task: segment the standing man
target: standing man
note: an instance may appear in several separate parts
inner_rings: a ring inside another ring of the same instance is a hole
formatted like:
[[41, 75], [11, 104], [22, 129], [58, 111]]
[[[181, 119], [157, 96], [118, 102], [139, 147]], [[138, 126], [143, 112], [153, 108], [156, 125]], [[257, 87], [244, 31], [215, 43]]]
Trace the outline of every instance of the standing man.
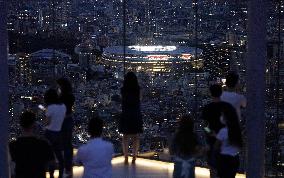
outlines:
[[238, 83], [239, 79], [239, 75], [234, 72], [229, 72], [227, 76], [226, 77], [226, 82], [227, 90], [222, 93], [221, 100], [230, 103], [235, 108], [239, 118], [240, 121], [241, 119], [241, 108], [245, 108], [247, 104], [247, 101], [244, 95], [237, 93]]
[[112, 177], [112, 166], [111, 164], [112, 156], [114, 152], [113, 146], [110, 142], [104, 141], [101, 137], [103, 129], [103, 121], [98, 118], [94, 118], [90, 120], [88, 127], [88, 131], [91, 137], [87, 144], [80, 147], [77, 154], [77, 158], [76, 160], [78, 163], [83, 165], [84, 169], [84, 171], [83, 178], [108, 178]]
[[48, 163], [54, 161], [54, 154], [51, 147], [47, 141], [40, 139], [34, 134], [34, 130], [36, 117], [34, 113], [27, 111], [20, 116], [20, 125], [23, 131], [22, 136], [18, 137], [16, 141], [12, 141], [9, 146], [10, 148], [10, 152], [12, 160], [15, 164], [15, 178], [45, 178], [46, 170]]
[[224, 126], [225, 125], [220, 122], [221, 112], [222, 106], [227, 105], [231, 105], [231, 104], [221, 101], [220, 96], [221, 98], [222, 92], [222, 86], [218, 84], [214, 84], [209, 87], [212, 100], [209, 104], [205, 105], [202, 110], [202, 119], [207, 123], [207, 127], [205, 129], [206, 134], [207, 138], [207, 142], [209, 146], [209, 149], [207, 153], [207, 161], [210, 167], [210, 177], [212, 178], [216, 177], [217, 171], [216, 173], [217, 160], [216, 160], [218, 152], [214, 147], [216, 141], [216, 137], [212, 135], [215, 133], [215, 134], [219, 132]]
[[208, 124], [208, 128], [216, 133], [218, 133], [221, 128], [225, 126], [220, 122], [221, 111], [220, 110], [220, 105], [225, 103], [226, 102], [222, 102], [220, 98], [222, 94], [222, 86], [218, 84], [214, 84], [209, 87], [212, 100], [211, 103], [208, 104], [203, 107], [202, 114], [202, 119], [206, 121]]

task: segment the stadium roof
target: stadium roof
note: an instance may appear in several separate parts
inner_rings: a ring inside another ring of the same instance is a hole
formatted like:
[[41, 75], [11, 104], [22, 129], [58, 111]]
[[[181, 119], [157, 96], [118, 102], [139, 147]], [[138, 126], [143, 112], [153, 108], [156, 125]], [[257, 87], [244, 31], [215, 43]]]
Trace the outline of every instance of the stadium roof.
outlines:
[[[173, 55], [190, 54], [194, 55], [195, 53], [195, 47], [175, 46], [127, 46], [126, 49], [126, 54], [129, 55], [141, 55], [156, 54]], [[104, 55], [122, 55], [124, 54], [124, 50], [123, 46], [112, 46], [104, 49]], [[202, 53], [202, 51], [201, 49], [197, 49], [197, 53], [198, 55]]]
[[44, 49], [37, 51], [31, 54], [31, 58], [36, 59], [45, 59], [49, 60], [54, 58], [65, 59], [71, 60], [71, 56], [67, 54], [56, 50], [50, 49]]

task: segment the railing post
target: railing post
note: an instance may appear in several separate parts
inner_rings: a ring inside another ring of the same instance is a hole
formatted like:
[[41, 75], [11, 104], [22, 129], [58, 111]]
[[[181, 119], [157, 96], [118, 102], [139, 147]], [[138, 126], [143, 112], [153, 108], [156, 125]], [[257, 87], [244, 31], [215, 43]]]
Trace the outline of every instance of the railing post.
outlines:
[[265, 66], [267, 55], [267, 38], [266, 40], [267, 31], [266, 27], [267, 23], [267, 7], [266, 0], [248, 0], [248, 42], [247, 65], [247, 82], [246, 80], [247, 88], [247, 98], [248, 102], [246, 122], [247, 142], [247, 178], [264, 178], [264, 165], [265, 133]]
[[7, 1], [5, 0], [0, 0], [0, 178], [9, 178], [9, 173], [8, 152], [8, 135], [9, 137], [8, 128], [8, 123], [9, 115], [8, 111], [9, 107], [8, 100], [8, 63], [7, 65], [8, 57], [8, 48], [7, 27]]

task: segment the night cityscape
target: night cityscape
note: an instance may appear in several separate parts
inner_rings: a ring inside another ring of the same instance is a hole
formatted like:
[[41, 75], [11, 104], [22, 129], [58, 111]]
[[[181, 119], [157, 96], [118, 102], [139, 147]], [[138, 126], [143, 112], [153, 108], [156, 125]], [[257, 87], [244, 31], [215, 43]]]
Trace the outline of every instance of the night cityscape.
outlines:
[[[129, 1], [115, 0], [10, 0], [7, 5], [9, 95], [9, 140], [15, 140], [21, 133], [18, 119], [23, 110], [28, 109], [34, 111], [39, 119], [37, 131], [41, 134], [45, 125], [41, 122], [45, 113], [37, 107], [44, 102], [43, 97], [46, 90], [56, 86], [56, 78], [67, 77], [72, 83], [76, 100], [73, 108], [75, 125], [73, 135], [73, 146], [77, 148], [88, 141], [87, 125], [90, 118], [98, 116], [104, 120], [105, 124], [103, 133], [104, 138], [112, 142], [117, 155], [122, 153], [120, 140], [122, 135], [118, 128], [118, 122], [121, 112], [121, 89], [125, 74], [129, 71], [134, 71], [137, 75], [141, 89], [141, 109], [144, 122], [139, 153], [141, 157], [165, 161], [172, 161], [169, 152], [169, 142], [175, 131], [178, 122], [184, 114], [191, 114], [194, 119], [194, 130], [205, 144], [204, 122], [201, 118], [201, 111], [203, 106], [210, 102], [209, 85], [220, 82], [225, 88], [225, 77], [229, 71], [236, 71], [240, 77], [239, 93], [246, 96], [247, 88], [247, 70], [246, 61], [248, 46], [248, 0], [177, 0], [173, 1], [157, 0], [133, 0]], [[284, 15], [284, 2], [280, 0], [271, 0], [266, 2], [267, 14], [267, 59], [265, 63], [265, 130], [265, 177], [284, 177], [284, 122], [283, 118], [284, 76], [283, 47]], [[247, 144], [246, 109], [243, 109], [240, 123], [243, 132], [245, 145]], [[240, 162], [240, 172], [245, 174], [247, 149], [246, 145], [242, 150]], [[208, 167], [206, 160], [202, 157], [196, 164], [201, 167]]]

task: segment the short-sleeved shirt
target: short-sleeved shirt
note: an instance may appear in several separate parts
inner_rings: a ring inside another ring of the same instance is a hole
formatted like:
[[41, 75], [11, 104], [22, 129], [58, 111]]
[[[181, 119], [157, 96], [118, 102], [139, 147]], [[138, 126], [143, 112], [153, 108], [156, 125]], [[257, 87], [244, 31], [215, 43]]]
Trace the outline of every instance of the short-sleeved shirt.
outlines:
[[237, 93], [235, 92], [224, 91], [221, 96], [221, 100], [229, 103], [235, 108], [238, 115], [239, 119], [241, 119], [241, 107], [246, 107], [246, 103], [247, 103], [245, 96]]
[[55, 132], [61, 131], [62, 126], [66, 113], [66, 106], [63, 104], [52, 104], [47, 107], [46, 116], [47, 117], [50, 119], [50, 122], [49, 125], [45, 128], [51, 131], [57, 131]]
[[47, 141], [34, 137], [30, 136], [32, 137], [19, 137], [16, 141], [12, 141], [9, 145], [10, 150], [10, 154], [13, 162], [15, 162], [15, 170], [16, 178], [45, 178], [46, 171], [46, 167], [49, 161], [55, 160], [54, 159], [54, 155], [51, 147], [48, 143]]
[[76, 161], [79, 163], [83, 164], [84, 168], [84, 171], [83, 178], [108, 178], [112, 177], [112, 167], [111, 162], [114, 151], [113, 146], [110, 142], [104, 141], [103, 139], [99, 138], [95, 138], [90, 140], [87, 144], [80, 147], [78, 151]]
[[228, 131], [227, 127], [225, 127], [221, 129], [218, 133], [216, 137], [221, 143], [221, 149], [220, 153], [224, 155], [226, 155], [235, 156], [239, 154], [240, 150], [239, 148], [229, 143]]

